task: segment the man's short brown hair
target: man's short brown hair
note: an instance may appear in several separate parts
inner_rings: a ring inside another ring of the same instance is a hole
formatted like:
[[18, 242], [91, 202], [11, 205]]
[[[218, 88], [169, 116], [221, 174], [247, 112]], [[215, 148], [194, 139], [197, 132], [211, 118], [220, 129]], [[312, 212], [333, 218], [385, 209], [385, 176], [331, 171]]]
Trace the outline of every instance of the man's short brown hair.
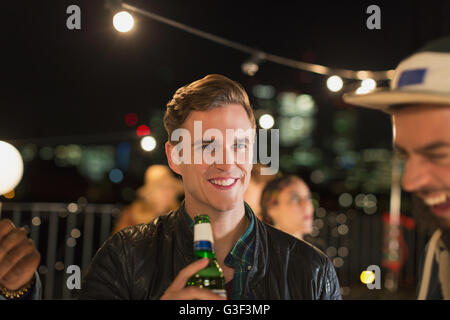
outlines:
[[239, 83], [219, 74], [211, 74], [190, 84], [182, 87], [177, 90], [172, 98], [168, 103], [164, 118], [164, 126], [168, 134], [168, 139], [172, 144], [171, 136], [173, 131], [181, 127], [191, 111], [206, 111], [211, 109], [229, 104], [238, 104], [243, 106], [249, 118], [253, 128], [256, 128], [255, 117], [246, 92]]

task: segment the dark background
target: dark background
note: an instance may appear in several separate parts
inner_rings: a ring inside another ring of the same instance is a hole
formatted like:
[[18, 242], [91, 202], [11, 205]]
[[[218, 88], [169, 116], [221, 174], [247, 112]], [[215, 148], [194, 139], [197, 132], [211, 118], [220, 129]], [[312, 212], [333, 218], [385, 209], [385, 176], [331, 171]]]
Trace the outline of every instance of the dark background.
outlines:
[[[331, 94], [325, 87], [326, 77], [267, 62], [263, 63], [254, 78], [241, 73], [241, 63], [249, 58], [246, 54], [230, 49], [144, 17], [136, 17], [136, 28], [131, 34], [120, 34], [111, 27], [112, 12], [106, 9], [104, 0], [90, 1], [19, 1], [2, 5], [2, 85], [0, 91], [0, 138], [20, 147], [30, 144], [55, 147], [61, 144], [103, 144], [116, 145], [122, 141], [130, 141], [135, 148], [138, 143], [131, 128], [125, 125], [124, 116], [131, 111], [139, 116], [139, 124], [150, 125], [151, 133], [164, 142], [165, 134], [161, 119], [166, 103], [178, 87], [211, 73], [221, 73], [242, 83], [250, 93], [253, 84], [273, 85], [277, 91], [290, 90], [311, 94], [318, 104], [317, 124], [314, 143], [320, 147], [331, 133], [328, 129], [336, 108], [343, 105], [339, 94]], [[359, 70], [382, 70], [394, 68], [400, 60], [430, 40], [449, 33], [448, 1], [189, 1], [140, 1], [129, 1], [129, 3], [196, 28], [284, 57], [312, 62], [331, 67]], [[93, 181], [76, 175], [73, 168], [56, 167], [37, 158], [27, 164], [23, 181], [16, 191], [16, 199], [52, 201], [78, 198]], [[357, 109], [356, 148], [386, 146], [390, 145], [390, 130], [387, 117], [379, 113]], [[134, 186], [142, 182], [141, 172], [149, 163], [166, 161], [160, 147], [152, 155], [139, 152], [137, 148], [133, 161], [136, 171], [124, 176], [124, 182]], [[71, 4], [79, 4], [82, 13], [81, 30], [67, 30], [66, 25], [66, 8]], [[366, 29], [366, 7], [377, 3], [381, 7], [382, 30]], [[103, 191], [101, 195], [91, 197], [93, 201], [112, 201], [116, 196]], [[72, 190], [61, 189], [69, 180]]]
[[[161, 120], [165, 105], [177, 88], [210, 73], [221, 73], [242, 83], [249, 92], [254, 84], [273, 85], [277, 91], [292, 90], [313, 95], [319, 108], [314, 144], [326, 149], [326, 139], [333, 134], [329, 129], [335, 109], [344, 106], [338, 94], [331, 94], [325, 87], [326, 77], [267, 62], [263, 63], [254, 78], [241, 73], [241, 63], [248, 59], [247, 55], [144, 17], [136, 17], [136, 28], [131, 34], [118, 34], [111, 25], [112, 12], [106, 9], [104, 0], [90, 1], [16, 1], [2, 6], [2, 85], [0, 91], [0, 139], [9, 141], [19, 148], [30, 144], [36, 147], [76, 144], [117, 145], [124, 140], [132, 144], [132, 169], [124, 177], [124, 183], [134, 187], [142, 183], [142, 172], [150, 163], [166, 161], [162, 149], [158, 147], [152, 154], [141, 152], [133, 129], [125, 125], [124, 116], [131, 111], [139, 116], [139, 124], [147, 124], [162, 146], [165, 136]], [[392, 69], [403, 58], [430, 40], [449, 33], [448, 1], [179, 1], [129, 1], [129, 3], [196, 28], [278, 55], [337, 68], [372, 70]], [[43, 201], [73, 200], [84, 194], [86, 189], [98, 183], [78, 175], [73, 167], [59, 167], [36, 156], [34, 160], [26, 163], [24, 178], [16, 191], [16, 200]], [[357, 117], [355, 147], [390, 147], [390, 129], [387, 117], [379, 113], [357, 109], [354, 113]], [[382, 30], [366, 29], [366, 9], [371, 3], [381, 7]], [[80, 5], [82, 30], [67, 30], [66, 25], [66, 8], [71, 4]], [[91, 201], [113, 201], [119, 196], [107, 179]], [[249, 94], [256, 108], [255, 99]]]

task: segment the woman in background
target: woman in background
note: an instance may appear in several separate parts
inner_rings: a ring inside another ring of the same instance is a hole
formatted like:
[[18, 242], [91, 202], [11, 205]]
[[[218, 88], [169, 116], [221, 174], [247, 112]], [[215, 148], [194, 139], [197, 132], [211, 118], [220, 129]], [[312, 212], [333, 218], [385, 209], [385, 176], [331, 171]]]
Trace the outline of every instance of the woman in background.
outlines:
[[179, 203], [178, 199], [179, 195], [183, 193], [183, 189], [181, 181], [174, 177], [170, 169], [164, 165], [152, 165], [146, 170], [145, 177], [145, 184], [137, 190], [137, 199], [124, 209], [115, 226], [113, 234], [126, 227], [149, 222], [161, 215], [166, 214], [170, 211], [178, 207]]
[[251, 177], [248, 186], [244, 194], [244, 201], [250, 206], [252, 210], [259, 219], [261, 219], [261, 209], [260, 205], [262, 192], [266, 184], [277, 177], [277, 175], [263, 175], [261, 171], [265, 168], [269, 168], [268, 166], [258, 163], [257, 163], [252, 166]]
[[308, 187], [304, 181], [298, 177], [293, 175], [277, 178], [267, 183], [262, 193], [261, 200], [261, 211], [262, 221], [299, 239], [303, 239], [305, 235], [310, 234], [313, 229], [313, 218], [314, 208], [311, 199], [311, 193]]

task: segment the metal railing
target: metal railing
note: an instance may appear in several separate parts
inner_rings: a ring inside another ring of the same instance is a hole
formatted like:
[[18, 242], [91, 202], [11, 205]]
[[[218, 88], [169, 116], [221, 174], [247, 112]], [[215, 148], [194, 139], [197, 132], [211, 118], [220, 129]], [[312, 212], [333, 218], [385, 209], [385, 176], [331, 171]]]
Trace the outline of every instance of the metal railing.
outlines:
[[69, 299], [73, 298], [76, 290], [68, 290], [66, 268], [71, 265], [76, 265], [80, 267], [82, 274], [87, 270], [93, 256], [100, 246], [110, 235], [116, 219], [120, 214], [121, 206], [112, 204], [47, 203], [3, 203], [0, 217], [11, 219], [16, 227], [24, 227], [29, 233], [41, 255], [41, 261], [38, 270], [43, 286], [43, 299]]
[[[51, 203], [11, 203], [3, 203], [0, 218], [9, 218], [18, 226], [26, 228], [41, 254], [41, 262], [38, 270], [43, 286], [43, 299], [73, 299], [77, 290], [68, 290], [66, 268], [71, 265], [79, 266], [83, 275], [87, 270], [93, 256], [110, 234], [122, 209], [122, 205], [108, 204]], [[354, 210], [352, 214], [344, 216], [337, 211], [330, 211], [317, 216], [314, 223], [317, 229], [316, 235], [309, 239], [327, 254], [334, 264], [341, 286], [343, 298], [356, 299], [382, 298], [386, 290], [368, 290], [359, 280], [360, 273], [370, 265], [382, 265], [382, 248], [383, 226], [381, 214], [368, 215]], [[417, 280], [419, 259], [429, 236], [414, 229], [403, 232], [408, 249], [408, 258], [401, 271], [402, 282], [411, 287], [407, 293], [406, 298], [413, 298], [414, 290]]]

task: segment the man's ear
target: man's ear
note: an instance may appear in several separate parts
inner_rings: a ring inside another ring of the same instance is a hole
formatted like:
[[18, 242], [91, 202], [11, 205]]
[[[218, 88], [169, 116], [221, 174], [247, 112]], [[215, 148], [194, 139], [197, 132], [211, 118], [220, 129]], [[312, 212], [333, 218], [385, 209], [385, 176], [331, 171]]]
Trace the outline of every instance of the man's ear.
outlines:
[[166, 141], [165, 146], [166, 157], [167, 157], [169, 167], [177, 174], [181, 175], [180, 165], [176, 164], [173, 158], [173, 156], [178, 156], [172, 154], [174, 147], [169, 141]]

